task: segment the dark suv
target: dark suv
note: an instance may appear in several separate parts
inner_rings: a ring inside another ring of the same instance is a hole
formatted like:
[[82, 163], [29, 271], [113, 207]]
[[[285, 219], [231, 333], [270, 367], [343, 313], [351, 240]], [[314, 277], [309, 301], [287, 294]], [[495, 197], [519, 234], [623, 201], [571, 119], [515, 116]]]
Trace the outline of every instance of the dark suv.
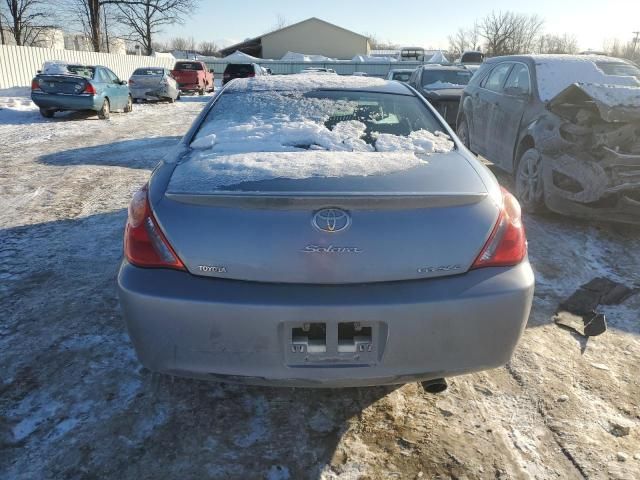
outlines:
[[630, 62], [612, 57], [579, 55], [523, 55], [491, 58], [482, 65], [464, 91], [457, 120], [458, 137], [475, 153], [484, 156], [501, 169], [514, 174], [516, 195], [525, 210], [533, 212], [548, 208], [559, 213], [631, 223], [640, 223], [640, 69]]
[[438, 111], [451, 127], [455, 127], [458, 109], [463, 90], [470, 80], [472, 76], [472, 72], [461, 66], [449, 66], [434, 64], [432, 65], [424, 65], [416, 69], [411, 76], [408, 83], [422, 94]]
[[264, 75], [262, 68], [258, 64], [252, 63], [232, 63], [227, 65], [224, 71], [223, 76], [223, 85], [232, 80], [236, 78], [245, 78], [259, 76]]

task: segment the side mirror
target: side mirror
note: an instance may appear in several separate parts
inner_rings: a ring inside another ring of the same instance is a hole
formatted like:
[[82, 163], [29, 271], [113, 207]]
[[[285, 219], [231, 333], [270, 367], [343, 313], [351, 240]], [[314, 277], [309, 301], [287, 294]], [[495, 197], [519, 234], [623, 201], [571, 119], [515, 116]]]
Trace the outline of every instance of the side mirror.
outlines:
[[128, 85], [128, 82], [124, 80], [123, 80], [119, 82], [121, 86], [122, 85]]

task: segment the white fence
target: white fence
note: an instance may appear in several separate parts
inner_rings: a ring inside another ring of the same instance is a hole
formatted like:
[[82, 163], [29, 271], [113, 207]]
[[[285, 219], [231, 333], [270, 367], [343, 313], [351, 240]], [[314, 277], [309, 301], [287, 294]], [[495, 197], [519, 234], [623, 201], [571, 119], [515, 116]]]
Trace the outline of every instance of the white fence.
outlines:
[[[414, 69], [423, 64], [423, 62], [365, 62], [367, 63], [349, 61], [307, 62], [301, 62], [278, 60], [264, 60], [262, 59], [257, 62], [263, 67], [271, 69], [274, 75], [289, 74], [295, 74], [307, 68], [317, 67], [334, 69], [338, 75], [351, 75], [356, 72], [363, 72], [370, 76], [379, 77], [386, 77], [388, 73], [391, 69]], [[205, 58], [204, 61], [207, 65], [216, 75], [221, 77], [228, 62], [221, 59]]]
[[102, 65], [111, 69], [122, 79], [128, 79], [136, 68], [150, 66], [158, 66], [172, 69], [175, 61], [173, 58], [124, 55], [67, 50], [56, 50], [44, 48], [0, 45], [0, 89], [15, 87], [26, 87], [31, 85], [31, 80], [42, 66], [45, 61], [56, 60], [92, 65]]
[[[162, 56], [156, 57], [125, 55], [68, 50], [58, 50], [42, 48], [0, 45], [0, 89], [15, 87], [28, 87], [37, 71], [41, 69], [44, 61], [57, 60], [92, 65], [103, 65], [111, 69], [122, 79], [128, 79], [136, 68], [150, 66], [158, 66], [172, 69], [175, 59]], [[334, 68], [339, 75], [350, 75], [356, 72], [364, 72], [372, 76], [385, 77], [391, 68], [416, 68], [422, 62], [399, 62], [385, 63], [377, 62], [365, 63], [346, 61], [324, 62], [296, 62], [276, 60], [260, 60], [260, 64], [271, 69], [274, 74], [290, 74], [297, 73], [306, 68], [313, 67]], [[220, 79], [227, 63], [221, 59], [207, 58], [205, 62]]]

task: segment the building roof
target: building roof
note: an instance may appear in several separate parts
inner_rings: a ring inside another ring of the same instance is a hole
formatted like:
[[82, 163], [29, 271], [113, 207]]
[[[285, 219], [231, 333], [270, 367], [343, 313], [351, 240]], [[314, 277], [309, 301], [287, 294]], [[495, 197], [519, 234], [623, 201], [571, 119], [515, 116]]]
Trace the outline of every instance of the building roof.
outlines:
[[220, 50], [223, 55], [227, 55], [236, 51], [236, 50], [245, 51], [246, 48], [253, 49], [258, 48], [263, 38], [297, 27], [309, 22], [319, 22], [331, 27], [344, 31], [367, 40], [370, 38], [366, 36], [352, 31], [336, 25], [316, 17], [312, 17], [307, 19], [261, 35], [256, 37], [246, 39], [243, 41]]
[[368, 40], [370, 38], [368, 36], [360, 34], [344, 28], [321, 19], [316, 17], [312, 17], [305, 20], [289, 25], [285, 27], [265, 34], [259, 37], [262, 38], [276, 34], [287, 30], [292, 29], [306, 23], [316, 21], [332, 27], [343, 31], [351, 34]]

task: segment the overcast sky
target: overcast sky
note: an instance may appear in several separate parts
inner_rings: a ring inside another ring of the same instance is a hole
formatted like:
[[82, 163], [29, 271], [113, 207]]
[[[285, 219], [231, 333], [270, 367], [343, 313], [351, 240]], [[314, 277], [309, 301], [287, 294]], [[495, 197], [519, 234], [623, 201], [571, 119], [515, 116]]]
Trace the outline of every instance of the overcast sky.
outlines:
[[493, 11], [509, 10], [521, 13], [537, 14], [545, 18], [545, 33], [569, 33], [575, 35], [581, 49], [602, 49], [604, 41], [616, 38], [626, 41], [632, 38], [632, 32], [640, 29], [640, 0], [493, 0], [486, 2], [475, 0], [456, 0], [449, 2], [421, 0], [398, 0], [379, 2], [375, 0], [321, 0], [314, 2], [298, 0], [215, 0], [201, 0], [199, 9], [185, 24], [168, 27], [162, 35], [163, 39], [179, 36], [195, 37], [196, 41], [213, 40], [224, 46], [261, 34], [273, 29], [279, 15], [292, 23], [314, 16], [362, 34], [374, 34], [381, 40], [399, 44], [438, 48], [447, 48], [448, 42], [447, 37], [459, 28], [472, 26], [475, 20]]

